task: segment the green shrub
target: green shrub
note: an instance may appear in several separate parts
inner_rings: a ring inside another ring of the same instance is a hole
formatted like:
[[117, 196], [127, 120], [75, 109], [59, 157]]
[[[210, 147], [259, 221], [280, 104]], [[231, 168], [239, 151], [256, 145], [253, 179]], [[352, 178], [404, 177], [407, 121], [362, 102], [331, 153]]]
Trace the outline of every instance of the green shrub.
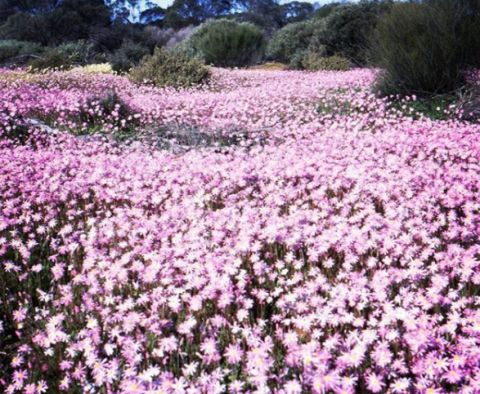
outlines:
[[268, 59], [291, 64], [299, 64], [298, 59], [302, 57], [305, 51], [309, 48], [314, 46], [319, 48], [325, 28], [325, 22], [322, 20], [307, 21], [294, 23], [289, 24], [277, 31], [267, 45], [266, 56]]
[[296, 70], [302, 70], [304, 67], [303, 63], [305, 58], [308, 54], [308, 50], [298, 50], [292, 56], [288, 65], [289, 69]]
[[[34, 15], [24, 12], [18, 12], [9, 16], [7, 20], [0, 26], [0, 37], [13, 40], [35, 42], [43, 45], [47, 45], [51, 38], [48, 21], [41, 15]], [[1, 6], [2, 2], [0, 2], [0, 10]]]
[[191, 37], [189, 43], [194, 52], [200, 56], [208, 64], [224, 67], [246, 66], [260, 59], [263, 51], [263, 36], [261, 32], [255, 25], [244, 22], [240, 23], [232, 20], [221, 19], [205, 23]]
[[433, 0], [423, 4], [398, 4], [378, 25], [375, 36], [374, 53], [379, 65], [385, 70], [377, 82], [377, 90], [383, 94], [416, 94], [422, 96], [452, 92], [465, 83], [465, 70], [470, 66], [478, 65], [480, 54], [480, 28], [479, 3], [467, 0]]
[[365, 2], [358, 4], [351, 4], [336, 7], [326, 19], [326, 28], [322, 43], [326, 45], [327, 51], [329, 55], [338, 54], [348, 58], [355, 63], [362, 65], [366, 63], [368, 59], [368, 50], [375, 27], [384, 14], [390, 10], [391, 4], [387, 1], [377, 1], [375, 2]]
[[304, 58], [302, 62], [303, 69], [315, 71], [319, 70], [336, 71], [345, 71], [351, 69], [352, 65], [349, 59], [339, 55], [327, 56], [320, 56], [314, 53], [308, 53]]
[[55, 49], [49, 49], [40, 55], [36, 57], [29, 61], [28, 65], [29, 64], [31, 71], [36, 72], [50, 70], [60, 70], [58, 69], [66, 70], [72, 68], [72, 63], [69, 57], [63, 54]]
[[[13, 40], [0, 40], [0, 63], [4, 63], [8, 61], [12, 61], [19, 57], [26, 57], [29, 55], [34, 55], [39, 53], [42, 49], [41, 45], [37, 43]], [[18, 60], [23, 60], [22, 58]]]
[[57, 51], [65, 57], [70, 59], [72, 63], [83, 65], [88, 64], [94, 55], [93, 50], [93, 43], [89, 42], [85, 40], [80, 40], [78, 41], [68, 42], [57, 47]]
[[120, 48], [115, 51], [108, 59], [111, 65], [113, 70], [119, 72], [128, 72], [132, 68], [138, 64], [141, 59], [150, 53], [149, 49], [141, 44], [129, 40], [125, 40], [122, 44]]
[[152, 83], [157, 86], [162, 86], [185, 87], [203, 83], [207, 81], [210, 75], [210, 71], [201, 60], [188, 56], [185, 52], [179, 51], [170, 51], [159, 48], [157, 48], [152, 56], [147, 56], [141, 61], [139, 65], [131, 70], [130, 76], [133, 81], [140, 83]]

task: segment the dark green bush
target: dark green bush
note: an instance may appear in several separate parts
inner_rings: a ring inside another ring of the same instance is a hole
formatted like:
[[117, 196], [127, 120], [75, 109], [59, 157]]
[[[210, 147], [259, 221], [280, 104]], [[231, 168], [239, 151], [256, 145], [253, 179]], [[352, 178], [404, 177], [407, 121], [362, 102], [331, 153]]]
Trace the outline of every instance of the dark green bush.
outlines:
[[298, 59], [302, 57], [304, 52], [315, 42], [316, 47], [322, 40], [321, 36], [323, 36], [325, 29], [325, 22], [322, 20], [313, 20], [309, 21], [299, 22], [289, 24], [277, 31], [268, 44], [266, 51], [266, 56], [268, 59], [286, 63], [290, 63], [293, 69], [295, 64], [298, 64]]
[[68, 69], [72, 67], [72, 62], [70, 58], [62, 53], [55, 49], [50, 49], [30, 60], [28, 64], [29, 64], [31, 71], [36, 72], [50, 70], [64, 70]]
[[28, 57], [28, 55], [34, 55], [39, 53], [42, 49], [41, 45], [37, 43], [13, 40], [0, 40], [0, 64], [7, 62], [14, 61], [18, 58], [18, 62], [22, 62], [26, 59], [19, 59], [22, 57]]
[[304, 65], [303, 64], [304, 60], [308, 54], [308, 50], [299, 50], [295, 52], [291, 58], [289, 63], [288, 64], [288, 68], [294, 70], [300, 70], [304, 69]]
[[351, 69], [352, 65], [349, 59], [346, 58], [339, 55], [327, 56], [320, 56], [312, 52], [307, 54], [302, 61], [302, 65], [304, 69], [314, 71], [320, 70], [333, 71], [345, 71]]
[[206, 63], [224, 67], [246, 66], [260, 59], [263, 51], [263, 36], [260, 30], [253, 24], [244, 22], [240, 23], [232, 20], [220, 19], [203, 24], [198, 31], [191, 36], [189, 43], [195, 53], [205, 60]]
[[133, 81], [140, 83], [151, 83], [157, 86], [162, 86], [185, 87], [203, 83], [207, 81], [210, 75], [210, 71], [201, 60], [188, 56], [185, 52], [179, 51], [170, 51], [159, 48], [157, 48], [152, 56], [147, 56], [141, 61], [139, 65], [131, 70], [130, 76]]
[[396, 4], [391, 12], [382, 19], [377, 28], [373, 48], [378, 63], [384, 70], [377, 84], [378, 91], [383, 94], [415, 94], [424, 96], [452, 92], [465, 83], [465, 69], [479, 64], [480, 50], [480, 2], [468, 0], [434, 0], [420, 4]]
[[109, 61], [112, 66], [112, 70], [119, 72], [128, 72], [132, 68], [137, 65], [142, 58], [150, 53], [149, 49], [143, 45], [129, 40], [125, 40], [120, 48], [118, 49], [109, 57]]
[[[37, 42], [43, 45], [47, 45], [51, 38], [48, 21], [40, 15], [33, 15], [22, 12], [18, 12], [8, 17], [4, 24], [0, 26], [0, 37], [7, 39], [11, 39], [21, 41]], [[0, 9], [1, 7], [1, 1], [0, 3]]]
[[326, 28], [322, 43], [326, 45], [327, 49], [329, 55], [339, 54], [349, 59], [356, 64], [362, 65], [366, 63], [369, 45], [376, 25], [385, 13], [389, 11], [391, 5], [389, 1], [378, 1], [374, 2], [366, 2], [358, 4], [352, 4], [336, 7], [326, 19]]

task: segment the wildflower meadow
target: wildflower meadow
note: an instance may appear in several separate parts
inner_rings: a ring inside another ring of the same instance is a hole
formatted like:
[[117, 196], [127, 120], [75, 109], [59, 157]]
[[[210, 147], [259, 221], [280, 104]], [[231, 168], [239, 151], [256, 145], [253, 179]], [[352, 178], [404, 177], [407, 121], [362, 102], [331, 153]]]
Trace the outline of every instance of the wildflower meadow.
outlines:
[[175, 89], [136, 85], [123, 76], [78, 70], [32, 74], [22, 71], [0, 71], [0, 392], [32, 394], [51, 393], [180, 393], [337, 394], [371, 393], [480, 394], [480, 125], [466, 122], [462, 109], [453, 105], [436, 109], [433, 119], [416, 111], [416, 96], [407, 96], [395, 105], [371, 92], [378, 70], [358, 69], [343, 72], [327, 71], [316, 72], [213, 69], [210, 82], [198, 87]]

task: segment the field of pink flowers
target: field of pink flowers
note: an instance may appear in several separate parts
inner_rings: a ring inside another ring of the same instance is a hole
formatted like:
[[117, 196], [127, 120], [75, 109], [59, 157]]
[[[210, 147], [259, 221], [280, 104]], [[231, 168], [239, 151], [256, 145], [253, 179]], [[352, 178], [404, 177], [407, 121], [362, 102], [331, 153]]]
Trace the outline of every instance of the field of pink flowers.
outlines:
[[[281, 394], [320, 393], [480, 393], [480, 125], [462, 122], [460, 112], [449, 121], [433, 121], [421, 116], [408, 116], [410, 100], [397, 110], [369, 92], [376, 73], [367, 69], [344, 72], [235, 71], [215, 70], [212, 85], [181, 91], [135, 86], [120, 76], [59, 73], [38, 76], [8, 71], [0, 71], [0, 391], [7, 393], [276, 393]], [[172, 150], [138, 140], [126, 143], [113, 137], [145, 130], [158, 135], [178, 128], [213, 136], [215, 143]], [[38, 126], [38, 121], [58, 130], [54, 133]], [[99, 131], [103, 137], [86, 137]]]

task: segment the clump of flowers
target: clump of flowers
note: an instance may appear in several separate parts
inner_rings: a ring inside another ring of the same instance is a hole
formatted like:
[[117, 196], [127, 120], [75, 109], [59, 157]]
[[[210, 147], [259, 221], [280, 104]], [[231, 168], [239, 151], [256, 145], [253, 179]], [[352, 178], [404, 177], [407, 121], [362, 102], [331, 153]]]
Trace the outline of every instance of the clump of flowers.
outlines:
[[[2, 82], [0, 157], [0, 389], [7, 393], [87, 392], [128, 393], [166, 392], [259, 393], [471, 393], [480, 392], [480, 203], [479, 194], [480, 126], [456, 120], [439, 121], [402, 115], [368, 92], [374, 73], [368, 70], [333, 73], [215, 70], [215, 80], [208, 88], [176, 90], [136, 87], [120, 76], [104, 75], [78, 78], [70, 73], [48, 73], [42, 81], [7, 78]], [[75, 137], [82, 108], [97, 106], [88, 100], [113, 85], [117, 93], [138, 115], [138, 126], [185, 124], [210, 130], [244, 128], [254, 140], [258, 128], [269, 129], [263, 144], [197, 148], [178, 153], [137, 144], [125, 146], [100, 139]], [[21, 144], [4, 133], [22, 119], [31, 134]], [[54, 136], [29, 124], [35, 116], [64, 128]], [[332, 102], [343, 103], [337, 111]]]

